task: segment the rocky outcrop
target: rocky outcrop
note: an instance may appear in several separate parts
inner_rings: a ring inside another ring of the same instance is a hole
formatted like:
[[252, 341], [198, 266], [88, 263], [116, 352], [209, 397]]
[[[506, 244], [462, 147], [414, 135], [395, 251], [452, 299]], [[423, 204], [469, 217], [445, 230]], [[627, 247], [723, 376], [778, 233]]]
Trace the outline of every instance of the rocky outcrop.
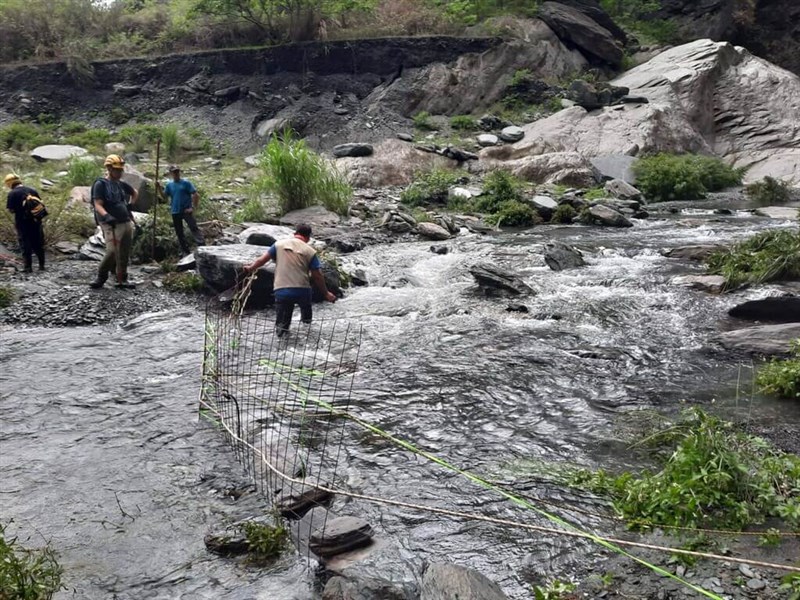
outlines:
[[677, 277], [672, 280], [672, 284], [691, 288], [715, 294], [720, 294], [725, 288], [726, 284], [726, 280], [723, 276], [717, 275], [687, 275]]
[[487, 263], [481, 263], [470, 268], [470, 272], [477, 282], [481, 290], [487, 295], [491, 295], [497, 292], [502, 292], [514, 295], [533, 293], [533, 291], [520, 277], [513, 273], [510, 273], [493, 264]]
[[479, 166], [483, 170], [503, 169], [508, 170], [517, 177], [532, 182], [565, 185], [572, 187], [586, 188], [595, 186], [599, 180], [599, 175], [586, 157], [576, 152], [553, 152], [537, 154], [528, 153], [517, 144], [513, 146], [507, 146], [483, 149], [480, 154], [482, 160]]
[[[749, 167], [746, 180], [758, 180], [767, 175], [800, 182], [800, 130], [795, 126], [800, 120], [800, 78], [727, 43], [700, 40], [666, 51], [611, 83], [629, 88], [632, 94], [648, 97], [649, 104], [625, 104], [589, 112], [579, 107], [569, 108], [524, 127], [526, 137], [504, 158], [513, 160], [550, 153], [576, 153], [585, 157], [665, 152], [717, 154], [736, 166]], [[497, 152], [496, 148], [482, 150], [482, 155]]]
[[546, 2], [539, 8], [539, 16], [560, 38], [579, 48], [582, 53], [597, 63], [619, 67], [622, 63], [624, 52], [623, 47], [611, 32], [596, 21], [577, 9], [567, 5], [556, 2]]
[[728, 311], [729, 316], [736, 318], [754, 321], [759, 321], [771, 323], [795, 323], [800, 322], [800, 297], [792, 296], [779, 296], [749, 301], [734, 307]]
[[420, 600], [507, 600], [507, 596], [502, 591], [498, 585], [476, 571], [452, 564], [442, 563], [432, 563], [425, 570], [422, 581]]
[[726, 349], [743, 351], [748, 353], [769, 356], [776, 356], [789, 355], [793, 341], [800, 338], [800, 323], [789, 323], [787, 324], [766, 325], [735, 330], [723, 333], [717, 337], [717, 341]]
[[577, 268], [586, 264], [580, 251], [572, 247], [560, 242], [550, 242], [545, 245], [544, 259], [549, 268], [554, 271], [561, 271], [566, 269]]

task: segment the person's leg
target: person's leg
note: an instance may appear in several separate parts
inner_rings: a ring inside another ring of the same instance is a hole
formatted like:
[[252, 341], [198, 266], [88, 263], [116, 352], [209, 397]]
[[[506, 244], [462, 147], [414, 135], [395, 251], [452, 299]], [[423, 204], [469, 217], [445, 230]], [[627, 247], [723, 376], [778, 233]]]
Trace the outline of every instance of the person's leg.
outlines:
[[298, 303], [300, 307], [301, 318], [301, 322], [305, 324], [311, 324], [313, 316], [311, 299], [312, 295], [311, 289], [309, 289], [307, 297], [300, 301]]
[[116, 267], [116, 253], [117, 249], [115, 243], [115, 234], [113, 228], [106, 224], [101, 224], [101, 228], [104, 236], [106, 249], [105, 254], [100, 263], [96, 280], [89, 285], [94, 288], [101, 288], [108, 279], [109, 273], [114, 272]]
[[128, 282], [128, 264], [133, 240], [134, 228], [132, 221], [116, 225], [117, 237], [119, 245], [117, 256], [117, 274], [119, 278], [118, 284], [126, 285], [132, 287]]
[[186, 241], [184, 232], [183, 223], [183, 215], [179, 214], [173, 214], [172, 217], [173, 224], [176, 234], [179, 243], [184, 254], [189, 254], [189, 247]]
[[187, 224], [193, 237], [196, 246], [201, 246], [205, 245], [204, 237], [197, 224], [195, 217], [193, 213], [184, 213], [183, 217]]
[[39, 270], [45, 270], [44, 234], [43, 229], [43, 224], [40, 222], [36, 223], [34, 239], [33, 240], [33, 250], [38, 259], [39, 266]]
[[24, 272], [28, 273], [32, 272], [32, 257], [34, 250], [34, 224], [26, 221], [21, 227], [21, 233], [22, 253], [24, 264]]
[[276, 310], [276, 332], [279, 338], [288, 332], [291, 322], [294, 306], [294, 301], [277, 300], [275, 304]]

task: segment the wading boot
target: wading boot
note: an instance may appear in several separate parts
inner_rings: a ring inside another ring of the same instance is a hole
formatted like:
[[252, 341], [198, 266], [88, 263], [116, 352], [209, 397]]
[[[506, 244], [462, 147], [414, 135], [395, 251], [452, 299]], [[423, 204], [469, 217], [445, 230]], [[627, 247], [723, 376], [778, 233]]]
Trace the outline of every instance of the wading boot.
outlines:
[[93, 289], [101, 289], [104, 285], [106, 281], [106, 280], [99, 277], [90, 283], [89, 282], [89, 287]]

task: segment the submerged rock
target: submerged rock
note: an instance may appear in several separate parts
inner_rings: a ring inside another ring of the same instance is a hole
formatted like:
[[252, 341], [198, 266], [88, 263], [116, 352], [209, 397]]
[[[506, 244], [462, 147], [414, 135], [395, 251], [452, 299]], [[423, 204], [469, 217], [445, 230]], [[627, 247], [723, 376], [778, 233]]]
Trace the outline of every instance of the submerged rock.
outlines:
[[507, 600], [507, 596], [502, 591], [499, 586], [477, 571], [456, 565], [444, 563], [433, 563], [428, 566], [423, 576], [421, 589], [420, 600]]
[[725, 349], [738, 350], [753, 354], [769, 356], [784, 356], [790, 353], [792, 341], [800, 338], [800, 323], [789, 323], [785, 324], [767, 325], [746, 328], [722, 333], [716, 339]]
[[363, 519], [352, 517], [339, 517], [327, 521], [323, 526], [312, 533], [309, 542], [309, 546], [312, 552], [322, 557], [334, 556], [369, 544], [373, 536], [373, 530], [369, 523]]
[[726, 284], [726, 280], [723, 276], [715, 275], [688, 275], [676, 277], [672, 280], [672, 284], [688, 287], [715, 294], [719, 294], [724, 291]]
[[554, 271], [559, 271], [567, 269], [580, 267], [586, 264], [580, 251], [568, 245], [558, 242], [545, 243], [545, 250], [544, 259], [547, 265]]
[[779, 296], [749, 301], [732, 308], [728, 311], [729, 316], [736, 318], [757, 321], [763, 321], [775, 323], [791, 323], [800, 322], [800, 297], [792, 296]]
[[510, 293], [514, 295], [530, 294], [534, 292], [522, 279], [515, 274], [504, 271], [499, 267], [493, 264], [487, 263], [481, 263], [470, 268], [470, 272], [477, 282], [482, 291], [488, 295], [498, 291]]
[[719, 245], [692, 245], [679, 247], [662, 251], [661, 254], [668, 258], [682, 259], [698, 261], [704, 261], [717, 251], [723, 250], [727, 247]]

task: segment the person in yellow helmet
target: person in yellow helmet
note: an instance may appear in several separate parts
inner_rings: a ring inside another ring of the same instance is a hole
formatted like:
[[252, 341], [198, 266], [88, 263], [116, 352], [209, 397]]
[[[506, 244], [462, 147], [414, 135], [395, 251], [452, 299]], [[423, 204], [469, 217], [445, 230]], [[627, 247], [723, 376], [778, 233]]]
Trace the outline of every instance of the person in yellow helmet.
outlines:
[[106, 251], [99, 267], [96, 279], [89, 284], [93, 289], [102, 288], [112, 271], [116, 274], [116, 284], [118, 288], [134, 288], [134, 284], [129, 282], [127, 269], [134, 233], [134, 221], [130, 204], [135, 204], [138, 197], [137, 191], [127, 183], [121, 180], [124, 170], [125, 162], [119, 155], [111, 154], [103, 161], [107, 172], [106, 178], [99, 178], [92, 186], [91, 199], [96, 221], [103, 230], [106, 246]]
[[15, 226], [24, 262], [24, 273], [32, 273], [32, 257], [34, 253], [38, 257], [39, 270], [45, 270], [44, 238], [41, 218], [34, 218], [25, 208], [25, 202], [29, 195], [40, 198], [39, 192], [32, 188], [23, 185], [19, 176], [13, 173], [5, 176], [4, 181], [5, 186], [10, 190], [7, 197], [7, 209], [14, 214]]

